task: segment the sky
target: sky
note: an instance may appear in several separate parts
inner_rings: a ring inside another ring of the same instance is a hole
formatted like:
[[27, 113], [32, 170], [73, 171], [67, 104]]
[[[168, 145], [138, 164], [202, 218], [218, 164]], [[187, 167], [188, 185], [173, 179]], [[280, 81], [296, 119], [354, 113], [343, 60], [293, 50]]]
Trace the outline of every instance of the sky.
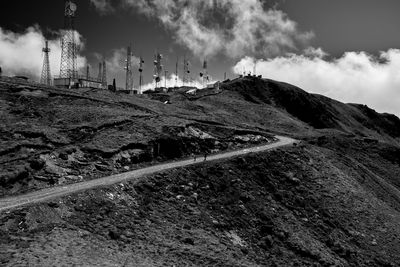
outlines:
[[[118, 86], [124, 87], [124, 61], [127, 46], [132, 43], [135, 63], [141, 55], [145, 61], [145, 82], [151, 86], [153, 71], [153, 55], [157, 51], [163, 54], [165, 69], [169, 71], [168, 85], [175, 85], [174, 73], [176, 60], [180, 60], [179, 77], [183, 70], [182, 58], [185, 54], [190, 59], [192, 77], [197, 80], [204, 59], [208, 61], [209, 71], [212, 81], [221, 80], [226, 72], [229, 78], [253, 71], [256, 65], [256, 73], [265, 77], [294, 84], [309, 92], [322, 94], [340, 101], [366, 104], [380, 112], [387, 112], [400, 115], [400, 37], [398, 29], [400, 24], [400, 1], [396, 0], [187, 0], [76, 0], [78, 7], [76, 27], [80, 49], [78, 63], [82, 68], [88, 64], [91, 68], [91, 75], [98, 76], [98, 62], [104, 58], [107, 62], [109, 83], [116, 77]], [[63, 23], [64, 0], [3, 0], [0, 12], [0, 65], [6, 75], [27, 75], [37, 80], [40, 76], [43, 58], [41, 50], [45, 39], [50, 40], [50, 63], [53, 76], [59, 75], [61, 51], [59, 38]], [[134, 70], [134, 79], [136, 87], [138, 82], [138, 72]]]

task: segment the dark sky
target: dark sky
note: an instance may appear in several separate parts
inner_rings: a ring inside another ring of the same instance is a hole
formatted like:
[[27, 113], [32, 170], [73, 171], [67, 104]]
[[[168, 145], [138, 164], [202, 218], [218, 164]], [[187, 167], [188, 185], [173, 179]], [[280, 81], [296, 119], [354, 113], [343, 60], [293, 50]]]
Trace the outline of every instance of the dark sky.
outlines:
[[[320, 47], [333, 56], [337, 57], [348, 51], [366, 51], [372, 53], [377, 53], [382, 50], [399, 47], [400, 41], [400, 34], [398, 30], [400, 23], [400, 1], [396, 0], [279, 0], [266, 2], [267, 7], [276, 4], [276, 8], [282, 10], [287, 13], [290, 19], [296, 21], [301, 31], [314, 31], [315, 37], [310, 44], [315, 47]], [[168, 68], [173, 71], [177, 54], [182, 55], [189, 52], [174, 42], [172, 33], [167, 30], [158, 21], [131, 11], [118, 9], [116, 13], [108, 15], [101, 15], [90, 5], [89, 0], [78, 0], [78, 17], [76, 21], [76, 28], [85, 38], [86, 47], [83, 53], [93, 65], [95, 61], [94, 52], [110, 56], [112, 49], [124, 48], [129, 43], [133, 43], [135, 55], [143, 55], [146, 61], [150, 63], [155, 50], [158, 49], [166, 56]], [[22, 33], [29, 25], [38, 24], [47, 33], [45, 29], [54, 30], [60, 29], [63, 24], [63, 0], [42, 0], [38, 1], [26, 0], [2, 0], [0, 11], [0, 26], [4, 29]], [[210, 71], [217, 79], [236, 62], [221, 55], [209, 61]], [[193, 60], [193, 64], [199, 68], [201, 64], [199, 60]], [[151, 79], [151, 71], [147, 70], [146, 79]]]
[[301, 29], [314, 31], [316, 37], [313, 43], [315, 47], [321, 47], [330, 54], [337, 56], [346, 51], [366, 51], [372, 53], [390, 48], [398, 48], [400, 45], [400, 36], [399, 32], [400, 20], [400, 1], [396, 0], [281, 0], [278, 6], [288, 14], [290, 18], [299, 23]]

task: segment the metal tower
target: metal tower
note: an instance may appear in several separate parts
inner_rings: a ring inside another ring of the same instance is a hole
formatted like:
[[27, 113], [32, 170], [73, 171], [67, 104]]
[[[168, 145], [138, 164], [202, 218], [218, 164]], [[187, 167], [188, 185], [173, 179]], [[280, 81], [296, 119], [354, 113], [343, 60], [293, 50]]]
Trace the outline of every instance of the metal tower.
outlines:
[[141, 57], [140, 56], [139, 71], [140, 75], [139, 80], [139, 90], [138, 94], [142, 94], [142, 90], [143, 78], [144, 62], [143, 58]]
[[183, 86], [184, 86], [190, 82], [190, 63], [188, 59], [187, 59], [185, 55], [184, 58], [184, 65], [183, 82]]
[[42, 50], [44, 53], [43, 67], [42, 70], [40, 83], [50, 86], [52, 85], [52, 81], [50, 67], [49, 55], [50, 49], [48, 46], [48, 41], [45, 42], [45, 46]]
[[133, 82], [132, 63], [132, 55], [133, 57], [131, 46], [128, 46], [127, 50], [127, 54], [126, 65], [124, 69], [126, 70], [126, 90], [133, 91]]
[[106, 63], [104, 59], [102, 65], [103, 67], [102, 78], [101, 80], [103, 88], [107, 88], [107, 72]]
[[179, 61], [179, 57], [177, 57], [177, 59], [175, 69], [175, 87], [178, 87], [178, 71]]
[[77, 74], [77, 48], [75, 40], [74, 22], [76, 14], [77, 7], [73, 0], [65, 0], [64, 25], [63, 36], [62, 34], [61, 40], [62, 52], [61, 59], [60, 74], [60, 78], [65, 78], [76, 79], [78, 75]]
[[209, 82], [208, 69], [208, 64], [206, 60], [204, 60], [203, 65], [203, 70], [204, 71], [200, 72], [200, 78], [202, 78], [202, 85], [204, 89], [204, 85], [205, 81]]
[[155, 88], [157, 88], [159, 87], [159, 83], [161, 80], [162, 71], [163, 71], [162, 61], [163, 55], [157, 52], [155, 55], [154, 60], [154, 75], [153, 75], [155, 82]]

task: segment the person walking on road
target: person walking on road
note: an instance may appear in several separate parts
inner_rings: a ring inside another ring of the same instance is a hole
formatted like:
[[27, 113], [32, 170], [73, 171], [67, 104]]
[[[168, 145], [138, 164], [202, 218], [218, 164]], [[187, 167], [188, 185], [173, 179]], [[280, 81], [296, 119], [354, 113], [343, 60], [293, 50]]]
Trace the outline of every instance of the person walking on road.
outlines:
[[196, 162], [196, 155], [193, 153], [192, 152], [193, 161]]
[[208, 160], [207, 159], [207, 152], [205, 152], [204, 155], [204, 161]]

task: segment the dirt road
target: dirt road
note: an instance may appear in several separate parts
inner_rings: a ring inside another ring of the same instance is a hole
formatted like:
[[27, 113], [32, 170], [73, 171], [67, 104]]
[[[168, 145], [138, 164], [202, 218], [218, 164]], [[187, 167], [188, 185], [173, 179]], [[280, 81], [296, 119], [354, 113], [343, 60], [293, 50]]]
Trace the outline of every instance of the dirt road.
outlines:
[[[152, 166], [102, 178], [68, 185], [49, 188], [18, 196], [0, 199], [0, 212], [3, 212], [9, 209], [16, 208], [24, 205], [46, 201], [67, 195], [101, 186], [105, 186], [128, 181], [137, 181], [143, 176], [171, 169], [197, 164], [204, 162], [202, 156], [199, 155], [195, 163], [193, 158], [186, 160], [166, 163]], [[292, 144], [297, 140], [286, 137], [276, 136], [279, 140], [277, 142], [261, 146], [213, 155], [207, 156], [207, 161], [212, 161], [229, 158], [242, 155], [249, 153], [256, 153]]]

